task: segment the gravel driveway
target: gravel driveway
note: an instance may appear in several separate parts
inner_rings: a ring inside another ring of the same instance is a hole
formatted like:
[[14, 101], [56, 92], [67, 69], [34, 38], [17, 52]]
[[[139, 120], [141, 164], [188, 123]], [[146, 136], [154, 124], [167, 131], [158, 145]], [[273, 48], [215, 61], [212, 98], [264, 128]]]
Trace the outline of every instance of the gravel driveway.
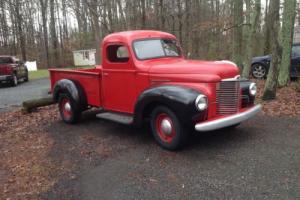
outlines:
[[11, 107], [20, 106], [24, 101], [28, 100], [42, 97], [47, 96], [48, 91], [50, 87], [50, 81], [47, 77], [47, 79], [43, 79], [33, 80], [26, 83], [21, 83], [16, 87], [10, 87], [6, 85], [1, 85], [0, 88], [0, 112], [6, 111]]
[[[58, 122], [50, 126], [47, 131], [55, 139], [55, 144], [49, 156], [58, 163], [76, 163], [77, 169], [72, 172], [72, 178], [62, 177], [59, 183], [54, 186], [52, 190], [41, 195], [41, 199], [80, 199], [84, 200], [101, 199], [217, 199], [300, 199], [300, 118], [285, 118], [269, 117], [261, 115], [243, 124], [235, 130], [223, 130], [194, 136], [191, 143], [187, 148], [179, 152], [167, 152], [157, 146], [152, 138], [148, 129], [136, 129], [97, 119], [92, 115], [84, 118], [82, 124], [71, 126]], [[84, 151], [77, 152], [77, 149], [84, 146]], [[87, 158], [82, 160], [82, 156]]]

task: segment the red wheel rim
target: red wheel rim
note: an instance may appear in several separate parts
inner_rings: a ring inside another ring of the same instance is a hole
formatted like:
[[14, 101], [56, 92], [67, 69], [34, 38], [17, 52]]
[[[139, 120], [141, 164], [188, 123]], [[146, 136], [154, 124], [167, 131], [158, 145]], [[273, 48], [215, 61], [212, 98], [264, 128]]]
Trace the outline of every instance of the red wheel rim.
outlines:
[[162, 141], [169, 143], [171, 143], [174, 138], [176, 134], [172, 120], [167, 114], [163, 113], [161, 114], [159, 114], [156, 119], [156, 129], [159, 136]]
[[61, 101], [60, 105], [60, 109], [62, 112], [64, 118], [68, 120], [69, 119], [72, 117], [72, 112], [70, 100], [66, 98], [65, 98]]

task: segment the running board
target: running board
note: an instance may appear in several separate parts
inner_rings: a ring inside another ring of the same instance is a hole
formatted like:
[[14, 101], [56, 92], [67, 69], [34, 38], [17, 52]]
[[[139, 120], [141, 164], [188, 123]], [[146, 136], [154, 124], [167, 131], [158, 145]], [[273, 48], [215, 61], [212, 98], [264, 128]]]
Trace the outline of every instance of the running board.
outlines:
[[96, 115], [97, 118], [105, 119], [108, 120], [128, 125], [133, 123], [133, 117], [129, 115], [117, 113], [109, 112], [104, 112], [106, 113], [101, 113]]

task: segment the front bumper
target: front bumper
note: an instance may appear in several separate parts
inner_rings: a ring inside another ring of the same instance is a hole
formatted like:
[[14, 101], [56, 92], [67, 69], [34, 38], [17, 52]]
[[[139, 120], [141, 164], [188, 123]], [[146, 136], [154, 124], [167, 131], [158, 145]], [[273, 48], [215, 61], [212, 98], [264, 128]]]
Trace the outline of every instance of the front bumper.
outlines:
[[222, 118], [211, 121], [200, 123], [195, 125], [195, 129], [200, 132], [211, 131], [219, 129], [228, 127], [234, 125], [238, 124], [253, 117], [262, 110], [262, 106], [261, 105], [257, 105], [245, 111], [237, 114]]
[[5, 81], [9, 81], [13, 80], [13, 76], [11, 75], [0, 75], [0, 82]]

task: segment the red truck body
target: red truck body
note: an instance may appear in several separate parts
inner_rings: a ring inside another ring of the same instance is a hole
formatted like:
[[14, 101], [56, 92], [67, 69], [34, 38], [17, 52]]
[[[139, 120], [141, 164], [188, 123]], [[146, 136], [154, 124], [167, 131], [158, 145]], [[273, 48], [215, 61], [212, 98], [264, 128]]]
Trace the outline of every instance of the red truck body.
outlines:
[[52, 88], [53, 88], [56, 82], [63, 79], [77, 80], [84, 88], [86, 92], [87, 96], [87, 100], [89, 105], [95, 107], [101, 107], [102, 103], [101, 98], [102, 100], [101, 91], [101, 83], [102, 79], [101, 78], [102, 74], [101, 72], [101, 68], [96, 69], [74, 70], [49, 70], [50, 72], [51, 82]]
[[[234, 63], [227, 61], [204, 61], [186, 60], [175, 36], [167, 33], [155, 31], [132, 31], [112, 34], [108, 36], [103, 40], [102, 47], [102, 66], [97, 66], [93, 69], [77, 70], [62, 70], [54, 69], [50, 70], [51, 78], [51, 87], [56, 101], [59, 101], [58, 95], [62, 90], [64, 84], [62, 80], [69, 80], [74, 82], [77, 88], [79, 87], [84, 93], [84, 100], [87, 107], [95, 107], [102, 108], [107, 112], [120, 113], [135, 118], [145, 111], [138, 108], [150, 109], [145, 105], [148, 104], [162, 105], [173, 110], [176, 115], [177, 105], [179, 111], [192, 103], [185, 103], [200, 100], [200, 110], [198, 113], [190, 108], [184, 108], [194, 114], [189, 119], [197, 131], [213, 130], [231, 125], [237, 124], [246, 119], [250, 118], [260, 110], [260, 106], [254, 106], [254, 95], [249, 95], [249, 86], [256, 90], [255, 85], [248, 81], [239, 79], [239, 69]], [[162, 124], [162, 128], [171, 127], [175, 122], [169, 117], [156, 122]], [[164, 148], [173, 149], [167, 145], [172, 143], [165, 139], [164, 143], [158, 141]], [[195, 98], [196, 93], [200, 95], [198, 99], [183, 99], [188, 97]], [[70, 87], [63, 90], [72, 93]], [[235, 118], [229, 122], [225, 121], [231, 117]], [[201, 110], [201, 100], [205, 109]], [[179, 104], [172, 101], [180, 101], [177, 99], [181, 99]], [[163, 51], [158, 50], [163, 47]], [[155, 48], [157, 46], [157, 53]]]

